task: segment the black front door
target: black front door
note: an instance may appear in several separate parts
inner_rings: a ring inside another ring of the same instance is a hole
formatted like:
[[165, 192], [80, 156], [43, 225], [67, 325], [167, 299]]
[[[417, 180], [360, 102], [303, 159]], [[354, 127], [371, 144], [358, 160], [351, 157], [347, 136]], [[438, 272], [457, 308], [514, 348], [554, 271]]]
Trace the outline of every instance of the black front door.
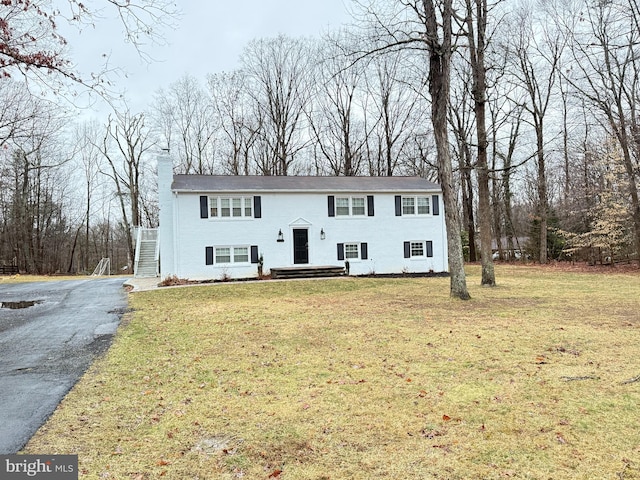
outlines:
[[308, 229], [294, 229], [293, 232], [294, 258], [294, 264], [309, 264], [308, 247]]

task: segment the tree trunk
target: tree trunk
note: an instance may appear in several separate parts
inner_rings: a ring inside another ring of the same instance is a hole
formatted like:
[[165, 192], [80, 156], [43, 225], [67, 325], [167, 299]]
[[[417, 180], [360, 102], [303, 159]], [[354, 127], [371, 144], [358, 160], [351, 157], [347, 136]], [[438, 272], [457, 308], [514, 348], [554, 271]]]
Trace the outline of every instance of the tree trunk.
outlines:
[[[461, 184], [463, 207], [463, 217], [468, 235], [469, 247], [469, 261], [473, 262], [477, 261], [476, 243], [475, 232], [475, 223], [473, 205], [473, 187], [471, 177], [471, 165], [467, 163], [462, 170], [460, 177], [461, 177]], [[464, 161], [468, 163], [468, 159]]]
[[487, 152], [488, 144], [486, 126], [486, 73], [484, 57], [487, 9], [486, 0], [475, 0], [477, 33], [474, 32], [472, 0], [467, 0], [467, 36], [469, 43], [469, 55], [473, 78], [473, 88], [474, 110], [476, 121], [476, 131], [478, 144], [477, 157], [478, 203], [478, 212], [480, 232], [481, 266], [482, 264], [481, 286], [496, 286], [491, 244], [492, 235], [491, 228], [491, 209]]
[[82, 225], [76, 230], [76, 231], [69, 258], [69, 264], [66, 272], [70, 274], [73, 273], [73, 265], [77, 243], [80, 232]]
[[504, 217], [502, 208], [501, 193], [501, 187], [499, 179], [497, 175], [498, 167], [498, 152], [497, 129], [496, 111], [490, 108], [491, 122], [492, 154], [491, 165], [491, 169], [493, 173], [491, 180], [492, 184], [491, 195], [493, 226], [493, 232], [495, 240], [499, 259], [504, 260], [505, 256], [503, 240], [504, 234]]
[[546, 169], [546, 164], [544, 156], [543, 136], [542, 121], [536, 129], [537, 141], [537, 163], [538, 175], [537, 182], [538, 204], [538, 214], [540, 221], [539, 241], [540, 245], [539, 260], [542, 265], [548, 263], [547, 246], [548, 208]]
[[453, 183], [452, 165], [449, 147], [447, 118], [449, 105], [450, 85], [450, 67], [452, 48], [451, 42], [452, 32], [451, 26], [452, 18], [452, 0], [443, 0], [442, 31], [442, 42], [439, 41], [437, 17], [433, 0], [422, 0], [425, 15], [426, 41], [428, 47], [430, 63], [429, 80], [429, 89], [432, 100], [432, 121], [437, 153], [438, 176], [443, 193], [443, 200], [445, 207], [445, 220], [447, 229], [448, 251], [448, 258], [450, 274], [450, 293], [452, 297], [464, 300], [470, 299], [466, 283], [463, 252], [460, 231], [460, 222], [458, 209], [456, 205], [456, 195]]

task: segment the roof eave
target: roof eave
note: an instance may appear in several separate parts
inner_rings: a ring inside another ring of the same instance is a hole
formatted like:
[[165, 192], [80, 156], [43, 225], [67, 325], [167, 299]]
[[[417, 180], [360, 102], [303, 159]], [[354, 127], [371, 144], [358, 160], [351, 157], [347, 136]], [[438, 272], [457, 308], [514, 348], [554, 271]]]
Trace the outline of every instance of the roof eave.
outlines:
[[306, 193], [320, 193], [324, 194], [337, 193], [396, 193], [419, 192], [441, 193], [442, 189], [438, 187], [431, 187], [424, 189], [415, 188], [401, 189], [396, 188], [392, 189], [302, 189], [257, 189], [253, 188], [239, 189], [217, 189], [187, 188], [173, 188], [172, 186], [171, 190], [176, 193], [213, 193], [220, 194], [245, 193], [289, 193], [293, 194]]

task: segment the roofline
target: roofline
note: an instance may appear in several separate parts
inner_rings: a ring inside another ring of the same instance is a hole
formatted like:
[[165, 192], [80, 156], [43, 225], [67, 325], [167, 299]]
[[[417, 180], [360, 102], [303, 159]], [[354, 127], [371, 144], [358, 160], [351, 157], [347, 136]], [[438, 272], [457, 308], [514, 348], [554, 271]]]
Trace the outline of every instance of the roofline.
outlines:
[[[368, 176], [352, 177], [308, 176], [288, 176], [287, 179], [301, 178], [306, 179], [314, 178], [333, 179], [340, 178], [346, 181], [358, 178], [369, 179], [375, 178], [379, 181], [384, 182], [386, 178], [396, 181], [403, 179], [424, 181], [426, 185], [422, 188], [414, 186], [404, 186], [400, 185], [391, 187], [375, 188], [370, 185], [365, 185], [361, 187], [352, 184], [344, 185], [320, 186], [316, 188], [308, 185], [296, 187], [276, 187], [249, 185], [242, 184], [231, 187], [226, 185], [222, 188], [209, 188], [205, 185], [195, 185], [191, 187], [175, 187], [177, 177], [190, 177], [186, 174], [179, 174], [172, 177], [171, 191], [178, 193], [235, 193], [239, 192], [278, 193], [386, 193], [413, 192], [419, 192], [442, 193], [440, 185], [423, 178], [415, 176], [373, 177]], [[270, 178], [266, 176], [248, 176], [253, 178], [258, 177], [262, 179]], [[212, 175], [209, 177], [225, 177], [225, 175]], [[208, 177], [209, 175], [197, 176], [200, 177]]]
[[413, 188], [411, 189], [276, 189], [264, 188], [260, 189], [252, 188], [227, 189], [223, 190], [219, 189], [212, 190], [202, 189], [171, 188], [171, 191], [178, 193], [228, 193], [249, 192], [288, 193], [388, 193], [411, 192], [423, 192], [442, 193], [442, 189], [438, 188], [418, 189]]

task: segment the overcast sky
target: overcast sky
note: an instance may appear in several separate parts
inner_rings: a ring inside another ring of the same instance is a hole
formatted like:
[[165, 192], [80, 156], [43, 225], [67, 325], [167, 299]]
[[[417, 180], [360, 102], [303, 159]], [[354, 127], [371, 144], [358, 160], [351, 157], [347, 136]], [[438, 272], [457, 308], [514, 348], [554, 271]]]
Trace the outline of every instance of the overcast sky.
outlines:
[[102, 21], [96, 24], [95, 28], [87, 28], [78, 35], [68, 35], [74, 61], [83, 72], [94, 71], [98, 67], [103, 53], [109, 54], [111, 66], [124, 68], [128, 74], [115, 77], [118, 89], [127, 91], [127, 101], [133, 111], [147, 107], [157, 89], [167, 86], [187, 73], [201, 80], [209, 73], [232, 70], [238, 67], [239, 56], [244, 46], [253, 39], [271, 37], [281, 33], [292, 36], [319, 36], [328, 30], [337, 28], [351, 20], [348, 10], [349, 0], [182, 0], [177, 3], [183, 14], [176, 29], [165, 32], [168, 45], [146, 47], [146, 52], [154, 58], [155, 62], [148, 64], [141, 61], [134, 49], [122, 41], [121, 29], [116, 22]]

